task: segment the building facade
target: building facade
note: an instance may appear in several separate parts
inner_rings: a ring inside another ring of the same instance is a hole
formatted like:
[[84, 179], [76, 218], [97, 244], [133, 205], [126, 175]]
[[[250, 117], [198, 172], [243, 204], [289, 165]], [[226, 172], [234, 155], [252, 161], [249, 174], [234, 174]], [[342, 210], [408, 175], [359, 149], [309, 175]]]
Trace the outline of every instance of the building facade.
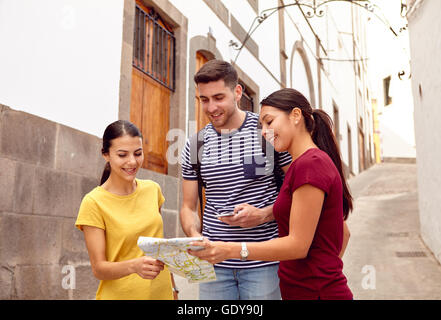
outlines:
[[[373, 131], [374, 122], [367, 71], [369, 67], [366, 57], [366, 22], [369, 16], [364, 8], [346, 3], [329, 4], [315, 10], [280, 0], [151, 0], [87, 1], [49, 0], [36, 2], [28, 0], [19, 2], [0, 1], [0, 41], [5, 44], [5, 50], [0, 50], [0, 187], [8, 191], [0, 195], [0, 293], [2, 299], [85, 299], [94, 297], [97, 282], [92, 275], [82, 233], [73, 226], [82, 197], [98, 183], [104, 164], [100, 154], [100, 138], [106, 126], [117, 119], [132, 120], [141, 130], [144, 137], [145, 162], [139, 176], [157, 181], [161, 186], [166, 199], [163, 210], [166, 237], [183, 236], [178, 217], [181, 198], [179, 155], [186, 138], [208, 122], [198, 104], [193, 76], [204, 63], [214, 57], [235, 63], [245, 93], [239, 107], [259, 113], [259, 102], [270, 93], [283, 87], [294, 87], [306, 95], [313, 107], [325, 110], [334, 119], [334, 128], [347, 175], [356, 175], [370, 166], [376, 158]], [[76, 273], [76, 288], [61, 286], [68, 272], [73, 269]]]
[[409, 23], [412, 81], [412, 89], [414, 100], [415, 131], [419, 206], [421, 237], [437, 259], [441, 263], [441, 222], [440, 207], [441, 195], [439, 191], [441, 184], [441, 132], [440, 128], [441, 112], [440, 104], [441, 98], [441, 80], [438, 75], [441, 70], [441, 64], [439, 60], [433, 57], [438, 57], [441, 52], [441, 43], [439, 35], [441, 24], [437, 15], [441, 9], [441, 2], [430, 0], [408, 1], [408, 11], [407, 16]]

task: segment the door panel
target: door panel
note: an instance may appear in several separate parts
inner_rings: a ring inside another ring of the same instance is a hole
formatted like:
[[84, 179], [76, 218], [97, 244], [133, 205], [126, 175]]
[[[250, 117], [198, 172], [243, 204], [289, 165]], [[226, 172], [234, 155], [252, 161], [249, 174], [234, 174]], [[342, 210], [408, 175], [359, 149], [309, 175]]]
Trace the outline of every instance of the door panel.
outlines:
[[[205, 114], [202, 110], [202, 107], [199, 100], [197, 96], [196, 96], [195, 97], [195, 119], [197, 123], [197, 131], [201, 130], [204, 127], [209, 123], [209, 120]], [[208, 60], [205, 56], [198, 52], [196, 54], [196, 67], [195, 74]], [[196, 95], [197, 95], [197, 86], [196, 88]]]
[[166, 135], [169, 129], [170, 90], [135, 68], [133, 68], [132, 77], [132, 96], [130, 117], [131, 121], [139, 127], [144, 137], [144, 142], [143, 146], [145, 160], [144, 158], [143, 168], [166, 174], [167, 170], [166, 152], [169, 144], [166, 140]]
[[[196, 86], [195, 107], [195, 119], [197, 123], [197, 131], [201, 130], [204, 127], [209, 123], [209, 119], [208, 118], [202, 110], [202, 107], [200, 102], [197, 96], [197, 88]], [[196, 55], [196, 68], [195, 73], [209, 60], [203, 55], [199, 52], [197, 52]], [[205, 188], [202, 188], [202, 195], [203, 207], [205, 207], [206, 200], [205, 195]], [[198, 199], [198, 215], [202, 222], [202, 218], [200, 212], [200, 204]]]

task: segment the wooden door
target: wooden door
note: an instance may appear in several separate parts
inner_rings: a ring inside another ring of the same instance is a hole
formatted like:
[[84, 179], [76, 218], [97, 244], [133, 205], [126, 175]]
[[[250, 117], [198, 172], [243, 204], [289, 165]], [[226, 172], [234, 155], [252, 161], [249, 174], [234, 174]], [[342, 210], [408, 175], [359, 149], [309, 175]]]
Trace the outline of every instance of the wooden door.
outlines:
[[166, 137], [169, 127], [170, 90], [160, 84], [147, 75], [135, 68], [132, 68], [132, 89], [130, 115], [130, 121], [137, 125], [140, 129], [143, 135], [144, 141], [143, 147], [144, 151], [144, 159], [143, 168], [166, 174], [168, 169], [166, 155], [168, 144]]
[[169, 129], [169, 116], [171, 92], [174, 88], [174, 72], [175, 40], [171, 29], [154, 10], [143, 5], [140, 0], [136, 0], [136, 4], [134, 44], [133, 57], [130, 120], [141, 130], [143, 137], [144, 160], [143, 168], [166, 174], [168, 167], [166, 157], [168, 145], [166, 135]]
[[[204, 127], [209, 123], [209, 120], [203, 111], [202, 108], [201, 104], [197, 96], [197, 89], [196, 87], [195, 106], [195, 120], [197, 124], [197, 131], [201, 130]], [[196, 56], [196, 67], [195, 74], [208, 60], [204, 55], [197, 51]]]
[[[196, 87], [195, 106], [195, 120], [197, 124], [197, 131], [201, 130], [203, 128], [209, 123], [209, 119], [208, 118], [203, 111], [202, 108], [201, 104], [197, 96], [197, 89]], [[196, 63], [195, 74], [208, 60], [204, 55], [197, 51], [196, 56]], [[202, 188], [202, 195], [203, 207], [205, 207], [206, 200], [205, 195], [205, 188]], [[198, 214], [202, 222], [201, 216], [199, 199], [198, 202]]]
[[359, 129], [358, 139], [359, 143], [359, 172], [361, 172], [365, 170], [365, 148], [364, 135], [360, 127]]

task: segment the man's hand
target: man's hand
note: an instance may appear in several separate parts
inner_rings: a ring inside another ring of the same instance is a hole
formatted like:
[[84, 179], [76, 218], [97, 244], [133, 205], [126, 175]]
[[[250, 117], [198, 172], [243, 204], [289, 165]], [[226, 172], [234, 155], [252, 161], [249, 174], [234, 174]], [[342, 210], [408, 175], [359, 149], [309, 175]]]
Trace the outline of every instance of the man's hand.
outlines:
[[274, 220], [272, 213], [272, 206], [264, 208], [257, 208], [251, 205], [245, 203], [237, 205], [234, 209], [234, 215], [230, 216], [220, 217], [219, 218], [222, 222], [226, 223], [232, 226], [239, 226], [243, 228], [248, 228], [257, 226], [266, 222]]

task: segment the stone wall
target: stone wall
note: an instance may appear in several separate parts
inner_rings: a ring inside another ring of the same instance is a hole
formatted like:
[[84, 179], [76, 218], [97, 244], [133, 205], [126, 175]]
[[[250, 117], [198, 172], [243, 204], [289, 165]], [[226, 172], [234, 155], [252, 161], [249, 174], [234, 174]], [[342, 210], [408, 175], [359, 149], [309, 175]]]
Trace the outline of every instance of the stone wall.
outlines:
[[[94, 299], [99, 280], [93, 276], [82, 232], [76, 229], [74, 225], [82, 197], [98, 184], [104, 164], [100, 152], [102, 139], [33, 115], [11, 109], [0, 104], [0, 299]], [[183, 236], [179, 222], [178, 209], [180, 205], [180, 184], [179, 179], [142, 169], [137, 177], [154, 180], [159, 183], [166, 199], [162, 209], [165, 237]], [[73, 276], [75, 274], [75, 289], [71, 289]]]

